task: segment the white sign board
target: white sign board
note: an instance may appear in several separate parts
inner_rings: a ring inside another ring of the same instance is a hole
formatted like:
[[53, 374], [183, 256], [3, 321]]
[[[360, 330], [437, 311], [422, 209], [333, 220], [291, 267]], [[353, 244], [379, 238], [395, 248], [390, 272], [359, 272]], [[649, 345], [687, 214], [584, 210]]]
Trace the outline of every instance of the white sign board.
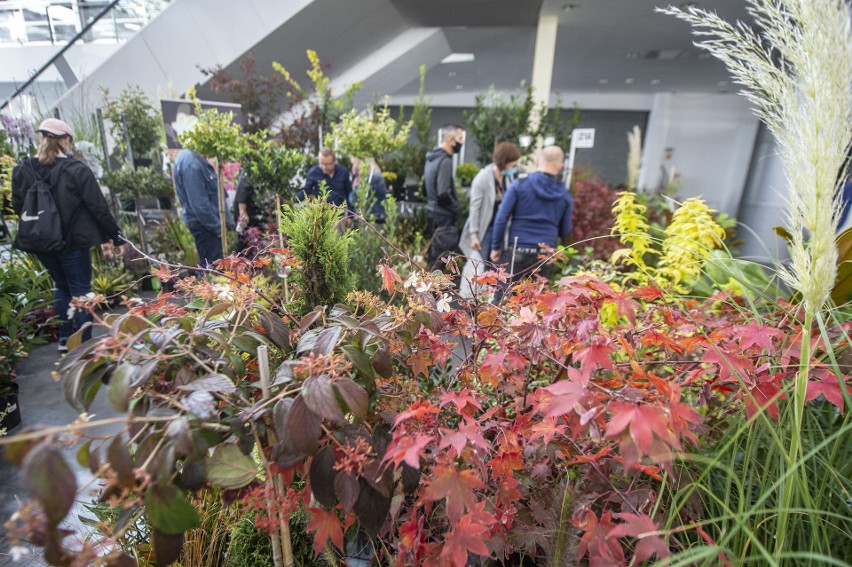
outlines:
[[572, 133], [572, 146], [576, 148], [594, 148], [595, 128], [586, 128], [584, 129], [574, 129]]

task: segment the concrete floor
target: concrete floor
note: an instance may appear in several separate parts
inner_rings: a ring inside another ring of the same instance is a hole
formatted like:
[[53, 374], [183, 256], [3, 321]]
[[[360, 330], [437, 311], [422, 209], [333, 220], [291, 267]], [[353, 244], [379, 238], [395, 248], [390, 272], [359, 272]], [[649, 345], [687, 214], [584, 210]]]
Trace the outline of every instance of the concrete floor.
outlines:
[[[60, 357], [56, 342], [35, 347], [29, 357], [18, 364], [19, 402], [23, 422], [8, 434], [13, 435], [28, 427], [38, 425], [66, 425], [77, 418], [78, 412], [68, 404], [63, 394], [61, 384], [53, 380], [51, 373]], [[0, 567], [13, 566], [17, 567], [46, 565], [42, 558], [40, 548], [25, 544], [30, 553], [15, 563], [9, 554], [11, 544], [6, 537], [6, 530], [2, 526], [17, 509], [18, 499], [23, 500], [27, 497], [17, 466], [0, 457]], [[90, 502], [93, 498], [92, 476], [88, 470], [79, 466], [76, 460], [77, 445], [62, 449], [65, 460], [76, 474], [78, 487], [88, 487], [87, 491], [82, 492], [63, 526], [79, 532], [79, 516], [88, 512], [81, 506]], [[100, 419], [117, 415], [107, 400], [106, 392], [102, 388], [88, 412]], [[103, 428], [89, 433], [102, 435], [108, 433]]]

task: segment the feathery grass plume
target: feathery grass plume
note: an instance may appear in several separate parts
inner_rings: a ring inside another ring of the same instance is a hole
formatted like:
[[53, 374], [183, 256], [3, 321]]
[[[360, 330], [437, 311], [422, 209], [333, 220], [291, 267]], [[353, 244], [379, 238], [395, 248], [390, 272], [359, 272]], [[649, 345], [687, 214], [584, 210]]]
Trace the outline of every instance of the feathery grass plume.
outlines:
[[628, 144], [629, 148], [627, 164], [627, 170], [628, 174], [627, 181], [627, 189], [635, 191], [637, 188], [642, 156], [641, 137], [641, 131], [638, 125], [635, 125], [631, 131], [627, 133]]
[[714, 219], [713, 211], [700, 198], [691, 198], [684, 201], [680, 207], [673, 213], [672, 220], [665, 230], [666, 238], [663, 242], [663, 252], [655, 273], [661, 279], [679, 288], [683, 284], [690, 284], [700, 276], [703, 263], [713, 249], [721, 248], [726, 232]]
[[614, 218], [614, 224], [610, 234], [618, 234], [619, 241], [627, 246], [614, 252], [610, 261], [614, 264], [623, 261], [633, 265], [641, 271], [646, 266], [643, 256], [648, 253], [658, 254], [653, 247], [646, 215], [647, 207], [636, 202], [636, 193], [629, 191], [622, 191], [613, 205], [612, 211]]
[[847, 7], [843, 0], [746, 0], [748, 10], [761, 30], [759, 34], [741, 22], [729, 24], [713, 13], [693, 8], [685, 11], [672, 7], [661, 11], [689, 22], [695, 35], [706, 39], [695, 43], [724, 62], [736, 81], [745, 87], [743, 93], [757, 108], [757, 112], [775, 137], [790, 190], [787, 221], [793, 238], [791, 253], [792, 266], [783, 275], [786, 282], [802, 294], [806, 309], [812, 314], [821, 309], [828, 297], [836, 276], [837, 253], [834, 240], [840, 202], [835, 190], [852, 135], [852, 35]]

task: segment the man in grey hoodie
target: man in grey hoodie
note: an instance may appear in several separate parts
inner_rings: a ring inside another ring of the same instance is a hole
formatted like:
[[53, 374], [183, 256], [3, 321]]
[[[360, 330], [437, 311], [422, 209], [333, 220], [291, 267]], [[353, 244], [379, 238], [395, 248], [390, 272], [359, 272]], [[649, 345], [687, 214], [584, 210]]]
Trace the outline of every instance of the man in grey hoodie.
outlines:
[[[556, 247], [561, 239], [565, 239], [571, 234], [573, 206], [571, 196], [560, 175], [564, 164], [564, 151], [557, 146], [548, 146], [543, 149], [538, 162], [539, 171], [513, 183], [508, 189], [498, 210], [494, 223], [493, 234], [503, 234], [511, 217], [508, 246], [505, 252], [501, 250], [503, 242], [495, 238], [492, 243], [491, 260], [497, 263], [505, 253], [507, 263], [514, 256], [512, 282], [530, 275], [541, 262], [539, 256], [546, 251], [543, 246]], [[551, 267], [546, 264], [538, 268], [537, 273], [548, 278]]]
[[441, 144], [427, 154], [424, 172], [424, 179], [427, 201], [427, 217], [429, 233], [431, 240], [426, 260], [429, 269], [435, 268], [439, 260], [457, 248], [459, 234], [456, 224], [460, 216], [460, 208], [454, 185], [452, 166], [452, 155], [460, 151], [465, 141], [465, 131], [459, 125], [449, 124], [441, 128]]

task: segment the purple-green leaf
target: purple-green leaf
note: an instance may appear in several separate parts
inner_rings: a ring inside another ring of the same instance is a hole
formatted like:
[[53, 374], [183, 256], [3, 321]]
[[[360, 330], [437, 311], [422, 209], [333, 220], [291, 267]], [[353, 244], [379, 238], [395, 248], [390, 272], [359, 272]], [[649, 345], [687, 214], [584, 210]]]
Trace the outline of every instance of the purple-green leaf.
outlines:
[[335, 394], [334, 388], [330, 379], [324, 375], [309, 377], [303, 384], [302, 389], [302, 395], [304, 402], [310, 410], [322, 418], [341, 423], [345, 422], [345, 417]]
[[335, 463], [334, 451], [326, 444], [317, 453], [313, 459], [309, 471], [309, 476], [311, 484], [312, 492], [318, 502], [327, 508], [333, 508], [336, 502], [335, 487], [335, 477], [337, 473], [333, 468]]
[[342, 378], [331, 383], [338, 393], [348, 409], [355, 417], [361, 421], [365, 421], [367, 417], [367, 412], [369, 397], [367, 391], [361, 386], [349, 378]]
[[301, 393], [294, 400], [287, 415], [289, 438], [293, 449], [299, 453], [314, 454], [317, 450], [317, 443], [321, 433], [321, 418], [307, 407]]
[[55, 528], [66, 515], [73, 505], [76, 495], [77, 485], [75, 476], [57, 449], [45, 444], [41, 444], [30, 451], [24, 460], [22, 466], [22, 476], [29, 492], [41, 503], [48, 521], [48, 525], [51, 529]]
[[185, 391], [195, 391], [218, 392], [232, 393], [236, 391], [236, 387], [230, 378], [222, 374], [216, 373], [211, 373], [180, 386], [178, 388]]

